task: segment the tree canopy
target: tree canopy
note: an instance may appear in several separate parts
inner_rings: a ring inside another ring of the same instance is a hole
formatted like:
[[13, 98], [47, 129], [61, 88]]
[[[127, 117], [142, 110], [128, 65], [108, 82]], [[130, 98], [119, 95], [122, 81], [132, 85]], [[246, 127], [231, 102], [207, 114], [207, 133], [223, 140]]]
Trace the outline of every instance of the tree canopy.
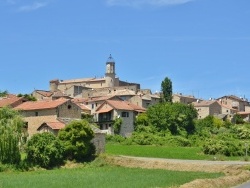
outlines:
[[58, 138], [62, 141], [65, 148], [65, 157], [70, 160], [82, 161], [90, 157], [95, 153], [95, 149], [93, 144], [91, 141], [94, 137], [94, 133], [90, 126], [89, 122], [86, 120], [75, 120], [77, 121], [73, 121], [64, 128], [59, 131]]
[[27, 154], [27, 161], [31, 164], [38, 165], [44, 168], [51, 168], [55, 166], [59, 165], [63, 163], [63, 158], [64, 148], [61, 142], [51, 133], [43, 132], [45, 133], [38, 133], [32, 136], [30, 140], [28, 141], [26, 150]]
[[162, 93], [161, 100], [163, 102], [172, 102], [172, 80], [171, 82], [170, 78], [166, 77], [162, 82], [161, 85], [161, 89]]
[[22, 141], [23, 136], [24, 138], [24, 128], [25, 124], [22, 118], [18, 112], [8, 107], [2, 107], [4, 108], [0, 108], [0, 162], [4, 163], [13, 164], [18, 164], [20, 161], [20, 152]]
[[197, 116], [197, 112], [193, 106], [179, 103], [160, 103], [155, 105], [148, 108], [147, 113], [148, 119], [150, 124], [157, 128], [158, 128], [159, 131], [169, 131], [174, 135], [181, 134], [182, 130], [189, 134], [193, 132], [195, 128], [194, 124], [194, 120]]

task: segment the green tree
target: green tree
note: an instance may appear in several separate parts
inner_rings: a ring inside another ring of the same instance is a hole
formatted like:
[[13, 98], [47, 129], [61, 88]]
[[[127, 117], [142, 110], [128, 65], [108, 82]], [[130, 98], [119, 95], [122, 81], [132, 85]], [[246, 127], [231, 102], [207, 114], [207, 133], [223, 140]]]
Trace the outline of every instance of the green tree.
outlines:
[[149, 120], [147, 114], [148, 113], [140, 113], [142, 114], [138, 114], [136, 117], [135, 124], [135, 130], [138, 126], [142, 125], [143, 126], [149, 126]]
[[24, 128], [25, 124], [22, 118], [18, 112], [8, 107], [2, 107], [4, 108], [0, 108], [0, 162], [10, 164], [18, 164], [20, 161], [20, 148], [21, 150], [22, 139], [24, 135]]
[[161, 90], [162, 94], [161, 99], [162, 102], [170, 102], [171, 104], [172, 100], [172, 81], [167, 77], [162, 81], [161, 86]]
[[244, 124], [244, 120], [243, 119], [239, 114], [235, 114], [233, 118], [234, 119], [234, 123], [237, 124]]
[[37, 101], [37, 99], [33, 96], [29, 94], [18, 94], [17, 97], [24, 97], [26, 100], [31, 101]]
[[190, 134], [195, 130], [194, 121], [194, 120], [197, 116], [197, 112], [194, 108], [194, 107], [189, 105], [178, 103], [160, 103], [153, 106], [149, 107], [147, 111], [147, 115], [149, 120], [149, 123], [158, 129], [158, 131], [169, 131], [174, 135], [181, 134], [182, 130], [183, 131], [187, 133]]
[[90, 126], [89, 122], [86, 120], [75, 120], [77, 121], [73, 121], [64, 128], [59, 131], [58, 138], [62, 141], [65, 148], [65, 157], [70, 160], [83, 161], [88, 159], [94, 155], [95, 151], [94, 145], [91, 141], [94, 137], [94, 133]]
[[8, 95], [8, 91], [7, 90], [3, 91], [0, 90], [0, 97], [4, 97]]
[[119, 117], [115, 118], [113, 125], [115, 135], [116, 134], [120, 134], [120, 131], [122, 123], [122, 118], [117, 118]]
[[64, 148], [61, 142], [52, 133], [48, 133], [44, 132], [46, 133], [38, 133], [32, 136], [30, 140], [27, 142], [27, 146], [26, 150], [27, 154], [27, 162], [34, 165], [38, 165], [44, 168], [50, 169], [50, 168], [63, 164], [63, 160]]

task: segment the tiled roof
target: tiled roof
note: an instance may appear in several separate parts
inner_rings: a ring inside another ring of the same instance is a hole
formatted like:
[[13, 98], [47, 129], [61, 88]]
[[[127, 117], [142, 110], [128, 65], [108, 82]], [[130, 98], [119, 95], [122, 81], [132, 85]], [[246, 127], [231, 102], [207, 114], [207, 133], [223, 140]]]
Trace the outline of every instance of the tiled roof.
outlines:
[[13, 107], [15, 107], [15, 104], [20, 102], [20, 104], [23, 100], [23, 97], [10, 96], [12, 97], [8, 98], [1, 98], [0, 101], [0, 107], [8, 106]]
[[115, 95], [119, 96], [130, 95], [137, 95], [134, 93], [136, 92], [128, 89], [124, 89], [122, 90], [117, 90], [115, 93]]
[[205, 101], [195, 102], [191, 103], [195, 106], [193, 107], [207, 107], [215, 103], [218, 103], [219, 105], [218, 101], [214, 100], [209, 101], [211, 100], [207, 101]]
[[125, 102], [136, 111], [145, 112], [146, 110], [146, 109], [142, 107], [135, 104], [131, 103], [127, 101], [123, 101]]
[[92, 97], [86, 100], [85, 102], [94, 102], [107, 100], [112, 98], [115, 96], [103, 96], [99, 97]]
[[[112, 109], [121, 110], [136, 111], [141, 112], [145, 112], [146, 110], [146, 109], [139, 106], [131, 103], [127, 101], [117, 100], [107, 100], [97, 108], [96, 112], [99, 113], [103, 113], [111, 111]], [[108, 106], [106, 105], [104, 104], [108, 104]]]
[[250, 115], [250, 112], [240, 111], [241, 112], [237, 112], [237, 114], [244, 115]]
[[87, 110], [91, 111], [91, 109], [85, 105], [83, 104], [75, 103], [83, 110]]
[[77, 103], [82, 103], [88, 100], [85, 98], [75, 98], [71, 100], [72, 102]]
[[234, 95], [227, 95], [229, 96], [224, 96], [218, 99], [226, 98], [230, 98], [234, 100], [245, 102], [244, 98], [241, 98]]
[[102, 81], [106, 79], [103, 78], [80, 78], [82, 79], [78, 79], [64, 80], [59, 83], [61, 84], [74, 83], [87, 82]]
[[107, 103], [115, 109], [120, 110], [128, 110], [132, 111], [135, 109], [129, 105], [128, 104], [126, 101], [110, 100], [106, 100]]
[[59, 130], [65, 127], [65, 124], [61, 122], [57, 121], [55, 122], [45, 122], [36, 130], [40, 130], [43, 126], [47, 125], [48, 126], [52, 129], [55, 130]]
[[238, 111], [238, 110], [233, 108], [230, 106], [223, 104], [219, 102], [218, 103], [224, 108], [229, 109], [234, 111]]
[[36, 90], [34, 91], [41, 95], [45, 97], [49, 97], [52, 96], [53, 92], [40, 90]]
[[69, 100], [61, 99], [57, 99], [59, 100], [47, 101], [31, 101], [23, 103], [20, 105], [16, 107], [15, 108], [15, 109], [20, 110], [28, 111], [32, 110], [36, 110], [51, 109], [55, 108], [59, 106], [68, 101]]

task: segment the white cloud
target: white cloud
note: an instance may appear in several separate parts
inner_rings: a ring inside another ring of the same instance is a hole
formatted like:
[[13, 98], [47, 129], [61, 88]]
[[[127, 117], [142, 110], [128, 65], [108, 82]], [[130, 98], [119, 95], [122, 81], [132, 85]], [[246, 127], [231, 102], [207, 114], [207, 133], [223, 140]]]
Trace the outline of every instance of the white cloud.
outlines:
[[36, 10], [46, 6], [47, 4], [48, 3], [34, 2], [33, 4], [29, 5], [27, 5], [19, 7], [18, 11], [19, 10], [21, 12], [27, 12]]
[[107, 0], [107, 4], [111, 6], [129, 6], [136, 7], [144, 5], [162, 6], [178, 5], [187, 3], [195, 0]]

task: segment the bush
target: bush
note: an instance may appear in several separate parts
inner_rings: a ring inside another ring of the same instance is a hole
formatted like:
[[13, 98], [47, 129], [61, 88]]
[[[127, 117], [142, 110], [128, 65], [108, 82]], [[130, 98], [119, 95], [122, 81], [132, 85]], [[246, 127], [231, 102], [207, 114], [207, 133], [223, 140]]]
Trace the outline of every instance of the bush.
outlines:
[[171, 136], [166, 138], [167, 140], [168, 145], [170, 146], [185, 147], [189, 147], [191, 146], [191, 142], [187, 139], [183, 137], [179, 136]]
[[123, 143], [121, 142], [125, 141], [126, 138], [122, 136], [118, 135], [106, 135], [106, 141], [108, 142], [119, 143]]
[[33, 135], [29, 141], [28, 141], [26, 150], [27, 154], [27, 162], [28, 162], [33, 165], [37, 165], [44, 168], [51, 168], [62, 164], [63, 162], [63, 156], [64, 148], [60, 141], [51, 133], [40, 133]]
[[243, 145], [235, 140], [231, 141], [227, 140], [226, 141], [220, 140], [215, 140], [209, 139], [211, 140], [207, 140], [205, 144], [203, 146], [203, 152], [206, 154], [212, 155], [221, 154], [227, 156], [243, 156], [244, 154], [244, 150]]
[[66, 159], [79, 161], [89, 160], [94, 156], [95, 152], [95, 147], [91, 141], [94, 137], [94, 133], [90, 126], [89, 122], [85, 120], [77, 121], [78, 120], [74, 121], [73, 121], [69, 124], [63, 129], [60, 130], [58, 136], [59, 140], [61, 140], [65, 148], [65, 157]]

